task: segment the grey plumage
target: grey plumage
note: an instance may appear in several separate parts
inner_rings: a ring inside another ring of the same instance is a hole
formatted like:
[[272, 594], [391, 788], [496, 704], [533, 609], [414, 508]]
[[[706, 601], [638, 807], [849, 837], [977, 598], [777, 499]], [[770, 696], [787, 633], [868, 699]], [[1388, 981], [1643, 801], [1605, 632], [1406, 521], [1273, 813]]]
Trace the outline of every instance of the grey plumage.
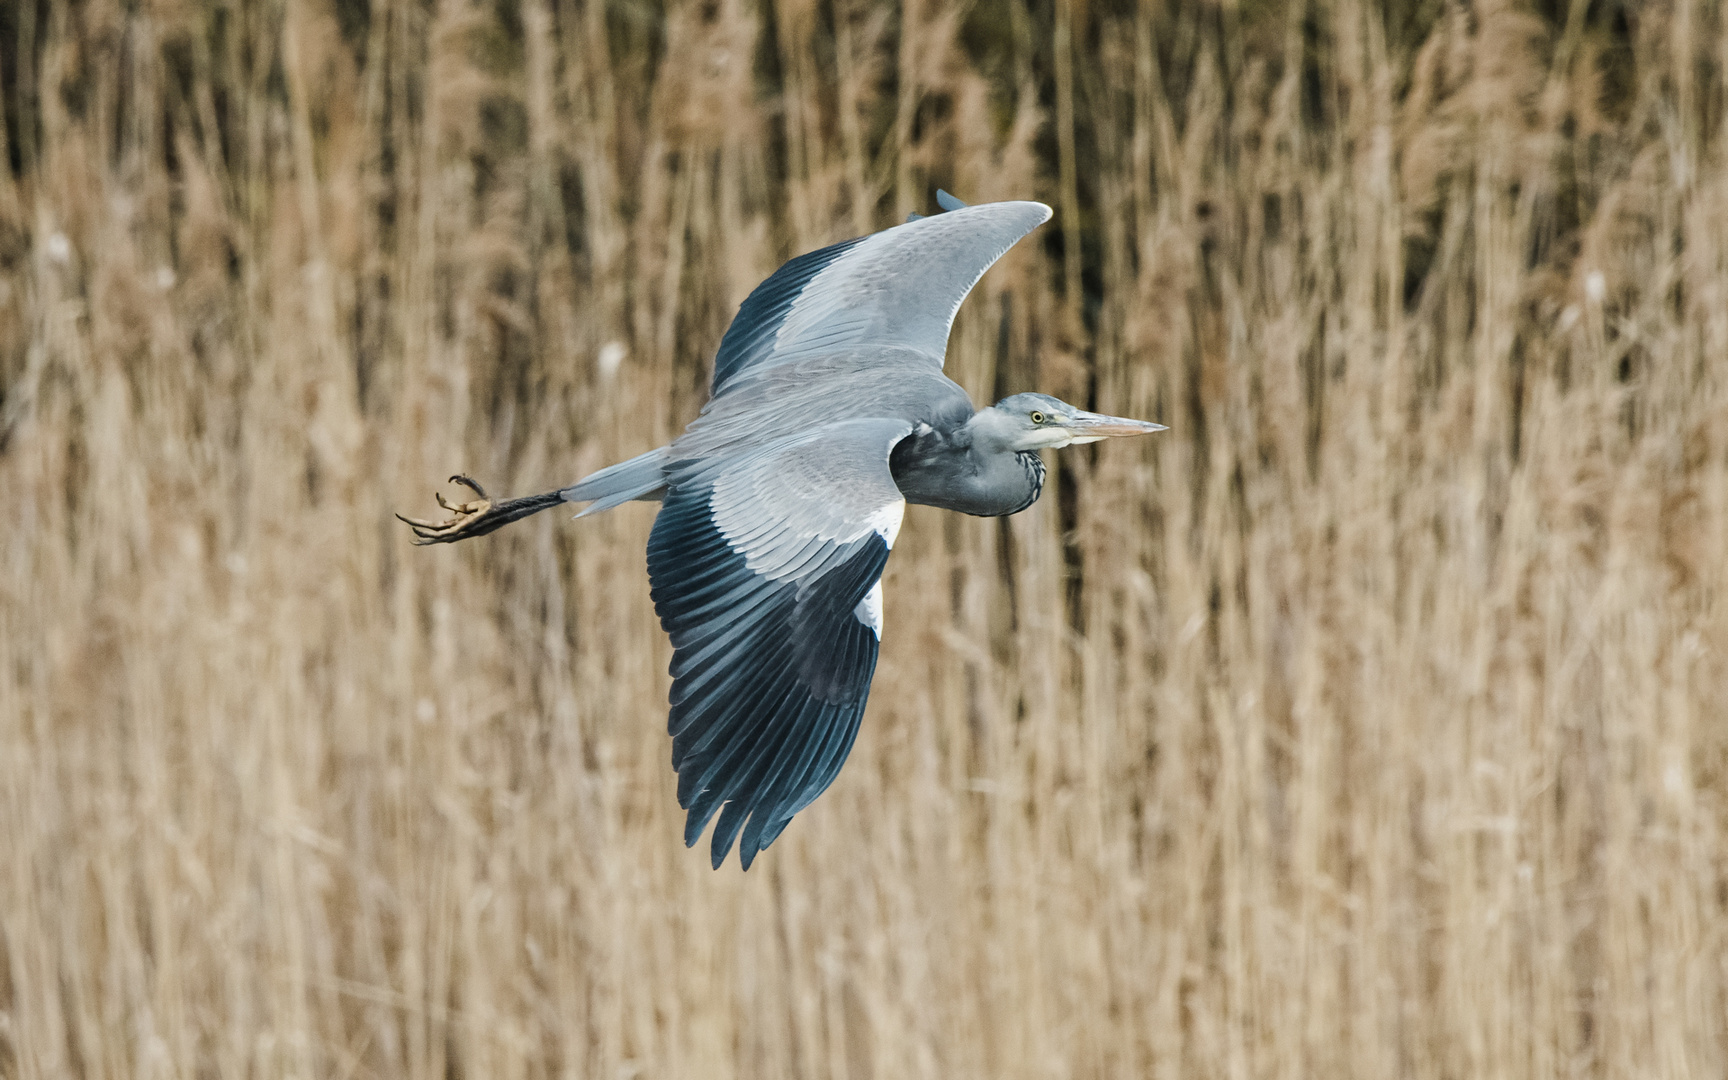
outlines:
[[665, 485], [663, 474], [667, 447], [652, 450], [623, 462], [600, 470], [557, 492], [562, 502], [589, 503], [576, 517], [585, 516], [603, 511], [632, 500], [658, 498]]
[[687, 809], [686, 843], [694, 843], [717, 813], [711, 855], [716, 868], [736, 842], [744, 868], [836, 777], [859, 729], [883, 629], [880, 577], [908, 501], [983, 515], [1015, 514], [1037, 500], [1045, 475], [1040, 449], [1162, 429], [1159, 425], [1089, 413], [1042, 394], [1019, 394], [980, 411], [941, 370], [949, 332], [957, 307], [989, 266], [1051, 213], [1042, 203], [1008, 202], [970, 207], [939, 191], [945, 212], [794, 258], [749, 295], [719, 345], [709, 403], [679, 439], [554, 492], [494, 503], [467, 477], [476, 501], [441, 504], [455, 515], [443, 523], [408, 519], [419, 543], [448, 542], [482, 534], [558, 503], [589, 503], [579, 517], [638, 498], [663, 501], [648, 543], [648, 567], [656, 611], [673, 644], [670, 726], [680, 805]]

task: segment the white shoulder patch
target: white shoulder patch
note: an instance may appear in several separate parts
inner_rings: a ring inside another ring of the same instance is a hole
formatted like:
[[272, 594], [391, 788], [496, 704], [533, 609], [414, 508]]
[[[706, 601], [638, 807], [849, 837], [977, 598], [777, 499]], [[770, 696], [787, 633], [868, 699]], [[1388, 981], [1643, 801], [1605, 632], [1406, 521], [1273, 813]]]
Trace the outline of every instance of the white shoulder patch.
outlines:
[[854, 617], [862, 624], [870, 627], [880, 641], [883, 627], [883, 590], [879, 579], [860, 602], [855, 606]]
[[886, 545], [891, 549], [894, 543], [903, 520], [906, 504], [903, 499], [898, 499], [883, 508], [866, 521], [867, 527], [881, 535]]

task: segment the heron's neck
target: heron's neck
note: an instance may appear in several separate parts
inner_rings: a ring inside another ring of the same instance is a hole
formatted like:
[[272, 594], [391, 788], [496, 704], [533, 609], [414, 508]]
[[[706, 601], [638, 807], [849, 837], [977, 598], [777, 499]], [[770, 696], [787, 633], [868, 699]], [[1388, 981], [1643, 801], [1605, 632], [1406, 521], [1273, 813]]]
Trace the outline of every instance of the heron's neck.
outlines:
[[1016, 445], [1015, 438], [1020, 428], [1011, 418], [995, 407], [991, 406], [977, 411], [971, 416], [958, 434], [960, 438], [981, 453], [994, 454], [1010, 454], [1022, 449]]
[[1025, 510], [1040, 496], [1046, 467], [1037, 453], [1016, 451], [995, 436], [994, 424], [978, 424], [978, 418], [991, 410], [981, 410], [968, 424], [949, 432], [924, 427], [900, 442], [890, 458], [894, 479], [909, 502], [932, 505], [980, 516], [1001, 516]]

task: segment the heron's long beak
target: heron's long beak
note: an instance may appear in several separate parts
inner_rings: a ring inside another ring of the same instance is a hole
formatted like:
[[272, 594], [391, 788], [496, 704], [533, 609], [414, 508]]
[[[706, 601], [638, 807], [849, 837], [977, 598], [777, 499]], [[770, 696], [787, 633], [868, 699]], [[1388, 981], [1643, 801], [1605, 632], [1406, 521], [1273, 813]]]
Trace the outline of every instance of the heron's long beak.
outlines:
[[1072, 419], [1063, 426], [1073, 435], [1072, 443], [1079, 444], [1094, 442], [1107, 437], [1140, 435], [1165, 430], [1166, 426], [1155, 423], [1082, 411], [1077, 411]]

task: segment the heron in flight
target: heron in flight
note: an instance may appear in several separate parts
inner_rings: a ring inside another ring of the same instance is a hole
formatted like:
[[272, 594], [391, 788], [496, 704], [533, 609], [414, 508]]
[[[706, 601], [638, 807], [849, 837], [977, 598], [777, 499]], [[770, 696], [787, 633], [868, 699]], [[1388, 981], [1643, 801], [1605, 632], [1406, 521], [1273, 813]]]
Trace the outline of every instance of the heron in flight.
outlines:
[[496, 502], [466, 476], [450, 478], [473, 492], [471, 501], [438, 503], [453, 516], [443, 522], [404, 518], [422, 545], [467, 540], [562, 503], [587, 503], [578, 518], [637, 499], [662, 502], [646, 548], [652, 600], [673, 646], [669, 728], [687, 845], [693, 845], [718, 812], [710, 846], [716, 870], [737, 841], [744, 869], [833, 781], [854, 744], [875, 667], [884, 620], [880, 578], [909, 501], [987, 517], [1018, 513], [1039, 498], [1046, 472], [1038, 451], [1163, 430], [1159, 424], [1092, 413], [1040, 393], [1019, 393], [980, 410], [942, 370], [953, 315], [978, 280], [1013, 244], [1052, 216], [1046, 205], [1023, 201], [968, 206], [939, 191], [942, 212], [791, 259], [749, 295], [718, 346], [708, 405], [677, 440], [555, 491]]

